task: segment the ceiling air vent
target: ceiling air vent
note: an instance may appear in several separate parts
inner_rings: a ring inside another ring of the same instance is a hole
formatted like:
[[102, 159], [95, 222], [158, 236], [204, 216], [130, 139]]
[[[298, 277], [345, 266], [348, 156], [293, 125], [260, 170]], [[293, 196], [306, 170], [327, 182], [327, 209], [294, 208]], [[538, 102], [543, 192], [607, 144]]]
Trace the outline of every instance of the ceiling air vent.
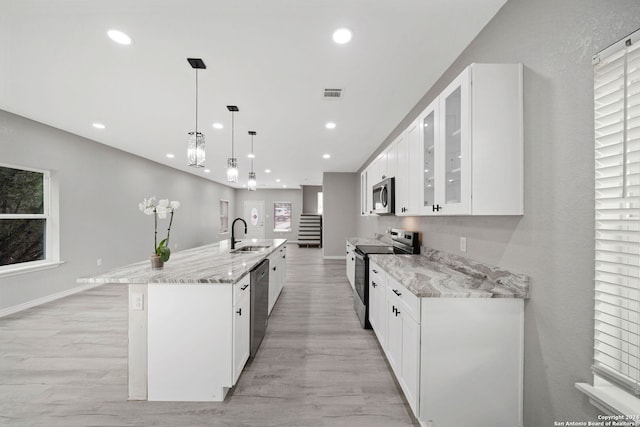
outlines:
[[324, 94], [323, 98], [326, 99], [342, 99], [343, 94], [342, 96], [343, 89], [337, 88], [325, 88], [324, 90]]

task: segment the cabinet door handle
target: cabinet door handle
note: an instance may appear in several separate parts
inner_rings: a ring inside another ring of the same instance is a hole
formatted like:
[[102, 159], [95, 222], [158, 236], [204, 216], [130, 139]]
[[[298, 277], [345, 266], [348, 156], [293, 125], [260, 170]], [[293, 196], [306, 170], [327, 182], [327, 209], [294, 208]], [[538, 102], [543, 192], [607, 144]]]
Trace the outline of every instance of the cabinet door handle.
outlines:
[[442, 208], [439, 204], [437, 205], [433, 205], [432, 207], [432, 211], [435, 212], [439, 212]]
[[285, 259], [286, 257], [286, 255], [283, 255], [282, 258]]
[[371, 270], [376, 274], [378, 274], [378, 271], [374, 269]]
[[240, 316], [242, 315], [242, 309], [240, 308], [235, 312]]
[[243, 291], [246, 290], [249, 286], [249, 284], [247, 284], [241, 287], [242, 292]]
[[355, 260], [352, 256], [351, 260], [354, 261]]
[[396, 309], [397, 310], [395, 306], [392, 306], [392, 312], [395, 313], [396, 313]]
[[397, 309], [396, 308], [395, 314], [396, 318], [400, 313], [401, 312]]
[[274, 271], [278, 270], [276, 269], [278, 268], [274, 266], [272, 269]]
[[377, 284], [376, 283], [372, 281], [371, 283], [372, 287], [375, 287], [373, 288], [377, 287]]
[[401, 294], [398, 290], [394, 289], [392, 289], [394, 293], [398, 296], [401, 296]]

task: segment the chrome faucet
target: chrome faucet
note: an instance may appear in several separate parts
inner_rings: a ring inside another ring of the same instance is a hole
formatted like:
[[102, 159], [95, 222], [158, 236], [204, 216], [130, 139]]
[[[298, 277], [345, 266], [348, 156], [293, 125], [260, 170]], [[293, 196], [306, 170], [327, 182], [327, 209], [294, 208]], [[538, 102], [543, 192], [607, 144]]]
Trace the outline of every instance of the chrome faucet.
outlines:
[[244, 225], [244, 231], [246, 236], [247, 230], [247, 225], [246, 221], [242, 218], [238, 217], [232, 222], [231, 239], [231, 249], [235, 249], [235, 245], [236, 241], [235, 238], [235, 234], [234, 227], [235, 229], [235, 224], [238, 220], [245, 224]]

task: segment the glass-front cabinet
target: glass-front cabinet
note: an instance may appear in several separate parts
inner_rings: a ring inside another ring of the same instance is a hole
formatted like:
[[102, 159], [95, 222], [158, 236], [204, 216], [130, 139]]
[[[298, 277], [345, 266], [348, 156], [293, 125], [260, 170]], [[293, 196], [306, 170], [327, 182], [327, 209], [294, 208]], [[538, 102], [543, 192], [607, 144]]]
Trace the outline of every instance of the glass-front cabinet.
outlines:
[[471, 124], [469, 120], [470, 100], [470, 69], [467, 69], [444, 90], [440, 97], [440, 123], [442, 131], [440, 137], [442, 150], [438, 154], [438, 161], [443, 168], [439, 171], [440, 189], [444, 192], [438, 198], [436, 205], [440, 205], [442, 214], [466, 214], [471, 213], [470, 158], [470, 140]]
[[423, 151], [423, 183], [422, 211], [427, 215], [429, 211], [434, 212], [436, 204], [436, 165], [435, 158], [436, 148], [439, 132], [438, 133], [439, 121], [435, 118], [439, 116], [439, 99], [436, 99], [423, 113], [421, 120], [422, 145]]

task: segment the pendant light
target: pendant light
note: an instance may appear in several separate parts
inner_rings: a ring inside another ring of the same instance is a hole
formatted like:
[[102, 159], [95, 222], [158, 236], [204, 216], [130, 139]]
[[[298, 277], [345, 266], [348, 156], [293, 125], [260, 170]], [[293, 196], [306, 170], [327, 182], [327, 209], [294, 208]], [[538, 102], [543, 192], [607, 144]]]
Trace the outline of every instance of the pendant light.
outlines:
[[248, 132], [251, 137], [251, 150], [249, 156], [251, 160], [251, 169], [249, 173], [249, 177], [247, 187], [249, 191], [256, 191], [257, 183], [256, 179], [256, 175], [253, 169], [253, 159], [255, 158], [253, 144], [253, 138], [257, 133], [254, 131], [250, 131]]
[[189, 63], [195, 71], [196, 75], [195, 84], [196, 88], [195, 97], [195, 131], [187, 133], [189, 136], [187, 153], [188, 159], [188, 165], [197, 168], [204, 166], [205, 156], [205, 135], [198, 131], [198, 69], [206, 69], [206, 66], [201, 58], [187, 58]]
[[234, 112], [240, 111], [237, 106], [226, 106], [232, 115], [232, 124], [231, 153], [231, 157], [228, 158], [227, 163], [227, 182], [238, 182], [238, 177], [237, 158], [234, 157]]

